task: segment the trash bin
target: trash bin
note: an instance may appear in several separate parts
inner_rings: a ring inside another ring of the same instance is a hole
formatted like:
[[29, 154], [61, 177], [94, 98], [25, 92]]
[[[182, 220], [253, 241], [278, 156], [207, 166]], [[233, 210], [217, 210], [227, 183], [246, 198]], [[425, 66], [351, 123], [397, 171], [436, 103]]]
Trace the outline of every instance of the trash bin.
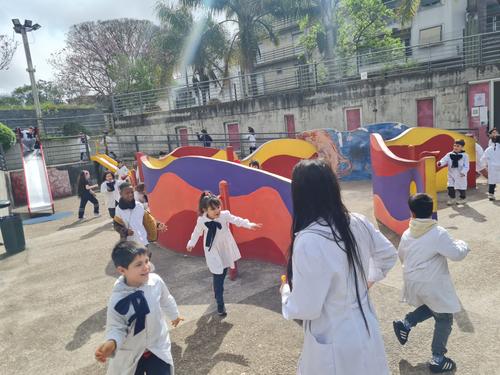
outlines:
[[5, 248], [7, 253], [11, 254], [19, 252], [25, 249], [25, 240], [23, 227], [21, 218], [19, 214], [12, 214], [4, 217], [0, 217], [0, 227]]

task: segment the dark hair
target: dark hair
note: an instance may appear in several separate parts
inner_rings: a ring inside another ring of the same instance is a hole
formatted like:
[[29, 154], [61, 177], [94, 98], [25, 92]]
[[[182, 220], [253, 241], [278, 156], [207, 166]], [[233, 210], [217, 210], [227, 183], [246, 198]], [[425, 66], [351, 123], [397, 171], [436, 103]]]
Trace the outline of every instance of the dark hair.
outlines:
[[433, 200], [431, 196], [427, 194], [423, 193], [419, 193], [413, 195], [409, 197], [408, 201], [408, 205], [411, 211], [415, 216], [417, 218], [422, 219], [426, 219], [432, 217], [433, 209]]
[[488, 131], [488, 134], [491, 135], [494, 131], [498, 131], [496, 127], [494, 127]]
[[463, 148], [465, 145], [465, 141], [462, 139], [456, 139], [454, 142], [454, 144], [461, 145]]
[[260, 163], [256, 160], [251, 160], [249, 164], [250, 167], [256, 167], [260, 169]]
[[366, 328], [369, 332], [368, 323], [361, 302], [358, 281], [358, 272], [366, 286], [366, 275], [359, 255], [356, 241], [350, 227], [350, 216], [349, 212], [342, 202], [338, 180], [330, 165], [321, 159], [303, 160], [294, 167], [292, 174], [292, 184], [293, 218], [291, 235], [292, 239], [288, 257], [287, 276], [291, 288], [293, 284], [293, 276], [292, 265], [295, 234], [306, 228], [311, 224], [320, 220], [320, 224], [329, 227], [334, 241], [346, 253], [350, 272], [353, 272], [357, 302], [363, 317]]
[[144, 192], [145, 188], [145, 187], [144, 183], [139, 183], [138, 185], [137, 183], [136, 190], [136, 191], [141, 193]]
[[493, 142], [496, 143], [500, 143], [500, 135], [498, 135], [493, 138], [492, 139]]
[[164, 156], [168, 154], [164, 151], [160, 151], [159, 154], [159, 156]]
[[123, 183], [119, 185], [119, 190], [121, 194], [126, 188], [132, 188], [132, 185], [128, 182], [123, 182]]
[[207, 134], [207, 130], [206, 129], [202, 129], [201, 132], [202, 133]]
[[77, 185], [77, 191], [78, 197], [80, 197], [87, 191], [86, 186], [87, 185], [90, 183], [85, 175], [86, 170], [82, 170], [78, 178]]
[[198, 214], [201, 216], [209, 207], [215, 209], [213, 208], [217, 208], [221, 207], [221, 201], [219, 198], [209, 191], [205, 191], [201, 194], [198, 207]]
[[119, 267], [128, 268], [129, 266], [137, 256], [147, 254], [146, 248], [142, 246], [138, 243], [134, 241], [121, 241], [116, 244], [113, 249], [111, 257], [115, 267]]
[[255, 134], [255, 130], [253, 129], [254, 128], [249, 126], [248, 128], [248, 132], [253, 134], [254, 132]]
[[103, 181], [107, 181], [106, 180], [107, 175], [112, 175], [113, 179], [115, 179], [115, 176], [113, 172], [109, 171], [105, 171], [103, 175]]

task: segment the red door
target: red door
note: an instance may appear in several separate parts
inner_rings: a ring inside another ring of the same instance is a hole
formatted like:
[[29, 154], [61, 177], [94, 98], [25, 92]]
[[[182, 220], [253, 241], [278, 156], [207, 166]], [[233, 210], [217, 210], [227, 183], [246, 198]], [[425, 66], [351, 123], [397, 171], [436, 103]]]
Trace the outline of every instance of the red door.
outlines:
[[240, 149], [240, 138], [239, 127], [238, 123], [229, 123], [226, 125], [227, 129], [229, 141], [229, 145], [233, 147], [235, 151], [239, 151]]
[[345, 109], [345, 114], [347, 126], [347, 130], [350, 131], [360, 128], [361, 124], [361, 109], [359, 108], [352, 108], [348, 109]]
[[434, 127], [434, 112], [433, 103], [434, 101], [432, 97], [427, 99], [417, 99], [417, 127]]
[[180, 139], [180, 145], [183, 146], [188, 146], [189, 144], [188, 132], [187, 128], [179, 128], [177, 131], [178, 134]]
[[287, 133], [289, 138], [295, 138], [296, 136], [295, 126], [294, 115], [292, 114], [288, 114], [284, 116], [285, 120], [285, 125]]

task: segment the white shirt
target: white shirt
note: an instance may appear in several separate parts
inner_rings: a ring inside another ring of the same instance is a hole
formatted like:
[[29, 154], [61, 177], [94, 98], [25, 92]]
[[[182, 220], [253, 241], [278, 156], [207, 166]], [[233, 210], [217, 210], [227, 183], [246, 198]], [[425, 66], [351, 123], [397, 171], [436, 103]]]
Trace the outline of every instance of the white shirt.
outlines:
[[475, 145], [476, 155], [476, 172], [480, 172], [484, 167], [481, 162], [482, 157], [484, 153], [484, 151], [482, 147], [476, 141]]
[[481, 163], [485, 168], [487, 165], [488, 171], [488, 184], [496, 184], [500, 183], [500, 144], [493, 144], [492, 146], [488, 147], [485, 151], [481, 159]]
[[141, 202], [146, 210], [148, 210], [149, 207], [148, 202], [145, 201], [145, 194], [141, 193], [137, 191], [134, 191], [134, 199], [137, 201]]
[[397, 259], [396, 249], [364, 216], [352, 213], [350, 226], [358, 247], [359, 258], [368, 280], [363, 280], [357, 271], [358, 288], [362, 306], [369, 329], [368, 334], [357, 300], [353, 274], [349, 267], [346, 254], [333, 239], [330, 229], [317, 222], [296, 234], [293, 250], [293, 291], [285, 284], [282, 291], [282, 314], [287, 319], [297, 319], [304, 320], [304, 345], [299, 361], [297, 373], [303, 375], [389, 375], [384, 346], [377, 318], [368, 296], [366, 281], [380, 281], [394, 265]]
[[448, 186], [453, 187], [458, 190], [467, 190], [467, 174], [469, 170], [470, 165], [468, 156], [465, 152], [461, 153], [462, 157], [458, 162], [458, 168], [452, 168], [452, 161], [450, 155], [454, 152], [448, 152], [437, 164], [442, 167], [447, 166], [448, 168]]
[[115, 201], [117, 186], [116, 182], [114, 182], [114, 186], [115, 190], [110, 192], [111, 191], [108, 191], [107, 181], [104, 181], [101, 185], [100, 189], [101, 193], [105, 196], [107, 208], [115, 208], [116, 204], [116, 199]]
[[195, 246], [199, 238], [203, 233], [203, 244], [207, 265], [211, 273], [216, 274], [222, 274], [224, 269], [234, 267], [234, 262], [242, 257], [232, 234], [230, 231], [229, 224], [233, 224], [237, 226], [250, 229], [253, 225], [248, 219], [244, 219], [233, 215], [228, 211], [221, 211], [219, 218], [212, 220], [222, 224], [222, 229], [217, 229], [215, 237], [213, 242], [211, 248], [206, 246], [206, 237], [209, 229], [204, 224], [211, 221], [206, 214], [198, 217], [196, 225], [187, 246]]
[[132, 229], [134, 233], [133, 235], [127, 237], [127, 241], [135, 241], [144, 246], [147, 246], [149, 243], [147, 239], [147, 232], [143, 224], [144, 215], [145, 211], [142, 203], [135, 201], [135, 207], [133, 210], [129, 209], [123, 210], [118, 206], [116, 208], [115, 216], [121, 218], [124, 224], [127, 229]]
[[255, 135], [251, 134], [250, 134], [246, 137], [249, 141], [249, 146], [252, 147], [256, 147], [256, 139]]
[[[400, 260], [403, 266], [404, 286], [403, 297], [410, 304], [416, 307], [426, 304], [434, 313], [455, 313], [460, 311], [461, 307], [448, 269], [447, 258], [454, 261], [462, 260], [469, 251], [467, 244], [460, 240], [454, 241], [445, 229], [437, 225], [418, 238], [412, 236], [410, 228], [403, 233], [398, 250]], [[419, 220], [431, 220], [429, 219], [415, 219]]]
[[[171, 345], [168, 326], [165, 319], [174, 320], [178, 318], [179, 314], [176, 302], [161, 277], [154, 273], [150, 273], [148, 282], [137, 288], [128, 286], [125, 282], [124, 277], [120, 276], [115, 283], [107, 308], [106, 335], [106, 340], [115, 340], [117, 347], [115, 354], [110, 360], [107, 375], [134, 375], [138, 361], [146, 349], [173, 367], [173, 359], [171, 353]], [[150, 311], [146, 316], [145, 329], [134, 335], [136, 320], [128, 327], [128, 319], [136, 312], [131, 304], [128, 311], [124, 316], [115, 310], [116, 304], [124, 298], [139, 290], [143, 291]]]

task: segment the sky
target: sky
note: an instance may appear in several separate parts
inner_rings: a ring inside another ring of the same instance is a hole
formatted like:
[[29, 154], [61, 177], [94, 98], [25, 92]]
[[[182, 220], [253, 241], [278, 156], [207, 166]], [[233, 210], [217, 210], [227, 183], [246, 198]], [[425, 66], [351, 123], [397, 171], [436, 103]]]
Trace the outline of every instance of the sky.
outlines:
[[52, 54], [64, 48], [66, 34], [71, 25], [82, 22], [120, 18], [146, 19], [157, 23], [154, 12], [154, 8], [157, 0], [0, 0], [0, 34], [4, 34], [14, 38], [20, 43], [8, 70], [0, 70], [0, 95], [10, 93], [15, 88], [29, 83], [26, 60], [22, 44], [21, 35], [13, 32], [11, 19], [18, 18], [22, 24], [26, 18], [42, 25], [41, 29], [28, 33], [28, 37], [34, 66], [36, 70], [35, 75], [36, 79], [50, 80], [54, 78], [53, 70], [48, 61]]

